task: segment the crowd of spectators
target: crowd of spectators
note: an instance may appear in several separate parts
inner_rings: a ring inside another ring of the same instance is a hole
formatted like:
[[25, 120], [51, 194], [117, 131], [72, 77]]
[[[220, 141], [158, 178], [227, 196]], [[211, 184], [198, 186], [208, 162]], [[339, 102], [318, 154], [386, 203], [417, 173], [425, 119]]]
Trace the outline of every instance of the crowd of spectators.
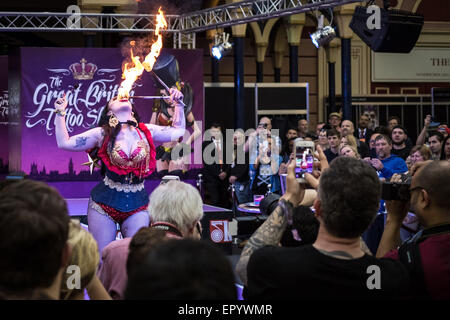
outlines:
[[[356, 125], [335, 112], [329, 115], [328, 123], [321, 123], [311, 132], [307, 120], [301, 119], [296, 127], [285, 128], [283, 137], [275, 131], [269, 118], [262, 116], [255, 131], [247, 137], [241, 129], [234, 132], [231, 149], [224, 140], [220, 123], [212, 124], [211, 140], [203, 143], [203, 149], [211, 150], [215, 161], [204, 164], [204, 177], [208, 203], [231, 207], [225, 196], [235, 191], [237, 204], [253, 201], [253, 195], [278, 195], [279, 199], [267, 214], [267, 218], [247, 240], [234, 271], [230, 259], [221, 251], [202, 239], [203, 198], [196, 188], [184, 182], [172, 181], [159, 185], [150, 195], [148, 213], [152, 224], [139, 230], [133, 237], [113, 241], [99, 254], [95, 239], [76, 221], [70, 219], [64, 198], [54, 189], [44, 183], [26, 179], [17, 181], [5, 180], [0, 183], [0, 249], [3, 254], [0, 264], [0, 299], [168, 299], [172, 300], [199, 299], [237, 300], [236, 275], [243, 282], [245, 299], [415, 299], [419, 298], [450, 299], [450, 152], [449, 129], [443, 124], [436, 128], [430, 128], [430, 116], [426, 117], [423, 129], [414, 144], [398, 118], [392, 117], [385, 126], [371, 127], [371, 117], [363, 114]], [[295, 175], [294, 144], [297, 139], [315, 141], [314, 172], [305, 175], [306, 183], [298, 183]], [[400, 232], [411, 219], [417, 220], [417, 230], [408, 230], [411, 237], [405, 238]], [[285, 177], [285, 190], [280, 187]]]

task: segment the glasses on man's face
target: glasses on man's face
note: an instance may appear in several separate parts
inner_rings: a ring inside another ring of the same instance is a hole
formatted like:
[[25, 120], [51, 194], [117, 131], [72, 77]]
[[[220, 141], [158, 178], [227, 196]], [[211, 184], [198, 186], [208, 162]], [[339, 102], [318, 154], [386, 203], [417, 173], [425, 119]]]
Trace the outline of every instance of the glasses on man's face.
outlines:
[[426, 189], [420, 186], [417, 186], [409, 189], [410, 193], [411, 193], [416, 190], [423, 189], [424, 190]]

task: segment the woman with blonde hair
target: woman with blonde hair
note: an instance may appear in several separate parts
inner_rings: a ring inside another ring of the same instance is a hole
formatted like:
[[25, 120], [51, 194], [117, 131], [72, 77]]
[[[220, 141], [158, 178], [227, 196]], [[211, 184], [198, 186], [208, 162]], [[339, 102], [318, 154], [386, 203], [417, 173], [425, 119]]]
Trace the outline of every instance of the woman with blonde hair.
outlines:
[[64, 300], [84, 300], [84, 289], [86, 289], [91, 300], [111, 300], [111, 298], [103, 286], [96, 274], [100, 259], [98, 249], [97, 243], [91, 234], [80, 226], [79, 221], [72, 219], [69, 224], [69, 234], [68, 241], [72, 248], [72, 254], [65, 273], [64, 272], [61, 287], [61, 292], [60, 297]]
[[339, 156], [352, 157], [357, 159], [361, 159], [361, 157], [356, 148], [351, 145], [349, 145], [341, 144], [339, 151]]
[[343, 136], [341, 139], [341, 146], [348, 145], [352, 146], [353, 148], [357, 150], [357, 143], [356, 138], [352, 135], [346, 135], [348, 136]]
[[425, 145], [420, 145], [422, 146], [415, 146], [411, 149], [410, 153], [410, 157], [411, 165], [412, 167], [416, 162], [420, 162], [425, 161], [431, 159], [432, 155], [431, 151], [429, 147]]

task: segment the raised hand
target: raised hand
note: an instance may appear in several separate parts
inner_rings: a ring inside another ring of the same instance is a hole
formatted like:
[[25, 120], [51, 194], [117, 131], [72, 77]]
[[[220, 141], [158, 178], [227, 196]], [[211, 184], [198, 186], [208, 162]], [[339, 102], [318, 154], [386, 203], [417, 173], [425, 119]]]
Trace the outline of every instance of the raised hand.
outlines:
[[177, 106], [183, 100], [184, 96], [179, 90], [175, 88], [171, 88], [169, 91], [170, 97], [170, 104], [172, 105], [176, 104]]
[[66, 109], [68, 102], [64, 93], [63, 97], [60, 98], [56, 100], [54, 105], [55, 109], [62, 111]]
[[295, 161], [291, 161], [287, 168], [286, 187], [286, 191], [282, 198], [286, 200], [291, 202], [295, 207], [303, 200], [305, 193], [305, 185], [298, 183], [298, 182], [295, 176], [295, 168], [296, 164]]
[[173, 107], [179, 105], [181, 105], [182, 99], [183, 101], [184, 95], [176, 88], [170, 88], [169, 93], [164, 89], [159, 90], [164, 97], [167, 97], [163, 99], [166, 103]]
[[427, 115], [424, 120], [424, 125], [425, 127], [429, 127], [429, 126], [431, 122], [431, 115]]

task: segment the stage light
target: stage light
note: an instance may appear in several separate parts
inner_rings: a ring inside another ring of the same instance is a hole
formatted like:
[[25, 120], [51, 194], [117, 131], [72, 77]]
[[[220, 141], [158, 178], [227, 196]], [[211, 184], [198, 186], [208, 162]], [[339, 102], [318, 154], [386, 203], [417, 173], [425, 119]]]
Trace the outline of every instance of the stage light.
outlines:
[[322, 14], [318, 20], [318, 29], [314, 33], [310, 34], [311, 39], [314, 45], [318, 48], [328, 43], [336, 37], [336, 33], [335, 29], [331, 26], [329, 26], [323, 27], [323, 23], [324, 17]]
[[326, 26], [326, 27], [317, 30], [317, 31], [310, 35], [311, 38], [314, 45], [318, 48], [328, 43], [336, 37], [336, 33], [334, 29], [330, 26]]
[[231, 51], [232, 45], [228, 40], [230, 35], [224, 32], [223, 33], [219, 33], [215, 35], [214, 45], [212, 46], [211, 51], [211, 55], [218, 60], [219, 60], [224, 56], [230, 51]]

